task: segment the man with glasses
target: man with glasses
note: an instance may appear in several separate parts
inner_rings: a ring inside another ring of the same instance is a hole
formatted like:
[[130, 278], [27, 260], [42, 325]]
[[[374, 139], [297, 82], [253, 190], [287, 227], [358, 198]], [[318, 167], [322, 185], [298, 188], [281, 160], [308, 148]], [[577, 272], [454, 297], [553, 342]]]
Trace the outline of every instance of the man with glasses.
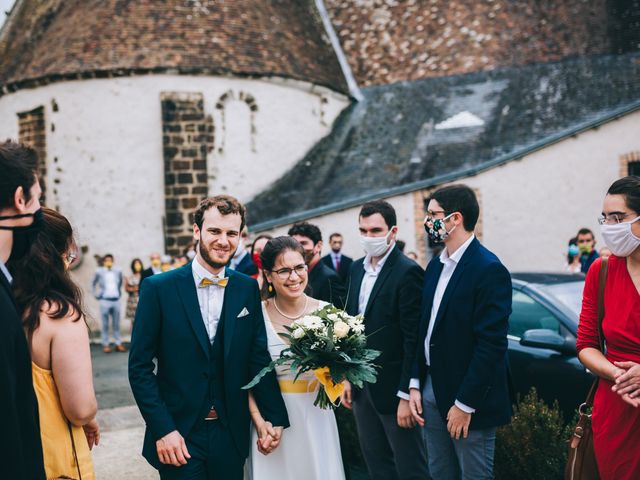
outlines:
[[412, 371], [410, 407], [416, 422], [424, 427], [431, 475], [437, 479], [492, 479], [496, 432], [496, 427], [510, 422], [511, 404], [508, 388], [507, 345], [508, 320], [511, 312], [512, 295], [510, 274], [495, 255], [481, 245], [473, 233], [479, 216], [479, 207], [474, 191], [463, 185], [454, 185], [434, 191], [429, 201], [424, 227], [432, 241], [445, 244], [442, 254], [432, 259], [426, 269], [422, 300], [422, 310], [416, 358]]
[[576, 241], [580, 254], [581, 272], [586, 274], [593, 262], [600, 256], [595, 248], [596, 241], [593, 232], [587, 228], [582, 228], [577, 232]]

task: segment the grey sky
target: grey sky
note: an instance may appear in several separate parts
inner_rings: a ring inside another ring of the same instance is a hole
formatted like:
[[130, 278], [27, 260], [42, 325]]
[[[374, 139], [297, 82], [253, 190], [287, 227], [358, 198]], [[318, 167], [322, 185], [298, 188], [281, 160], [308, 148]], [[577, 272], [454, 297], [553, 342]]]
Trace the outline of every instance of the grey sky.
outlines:
[[10, 9], [14, 2], [14, 0], [0, 0], [0, 25], [1, 27], [6, 18], [5, 12], [10, 10]]

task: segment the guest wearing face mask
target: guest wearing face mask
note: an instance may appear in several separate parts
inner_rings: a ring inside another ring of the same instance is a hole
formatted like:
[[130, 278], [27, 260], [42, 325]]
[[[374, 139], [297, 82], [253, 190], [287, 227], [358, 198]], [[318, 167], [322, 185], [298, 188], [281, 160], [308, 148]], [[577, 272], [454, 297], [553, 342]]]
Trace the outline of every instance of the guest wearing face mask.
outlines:
[[125, 352], [126, 348], [122, 344], [120, 333], [120, 324], [121, 312], [120, 299], [123, 281], [123, 277], [122, 270], [118, 267], [114, 266], [114, 257], [110, 254], [106, 254], [103, 258], [102, 267], [97, 268], [92, 284], [93, 292], [94, 296], [99, 302], [102, 325], [101, 331], [103, 351], [105, 353], [111, 353], [111, 349], [109, 337], [109, 327], [111, 319], [115, 348], [117, 352]]
[[258, 270], [249, 251], [247, 251], [246, 244], [248, 234], [245, 228], [235, 253], [230, 262], [229, 267], [230, 268], [238, 272], [252, 277], [258, 273]]
[[256, 279], [260, 288], [262, 290], [263, 282], [263, 267], [261, 258], [261, 254], [264, 248], [268, 241], [272, 239], [272, 236], [266, 234], [257, 236], [252, 244], [251, 251], [251, 256], [252, 260], [258, 271], [259, 272], [251, 277]]
[[141, 282], [146, 278], [156, 274], [162, 273], [161, 264], [162, 266], [161, 253], [155, 252], [150, 255], [150, 262], [151, 266], [148, 268], [142, 271], [141, 276]]
[[139, 298], [139, 289], [141, 278], [141, 274], [143, 270], [143, 266], [142, 262], [139, 258], [135, 258], [131, 263], [131, 267], [132, 275], [125, 277], [125, 290], [128, 294], [125, 317], [133, 323]]
[[569, 240], [567, 254], [567, 261], [565, 267], [565, 271], [572, 273], [580, 273], [582, 268], [582, 264], [580, 258], [580, 251], [575, 237]]
[[38, 159], [35, 150], [11, 141], [0, 143], [0, 236], [0, 412], [0, 464], [3, 478], [44, 480], [45, 476], [39, 425], [38, 408], [32, 382], [31, 359], [26, 338], [11, 287], [13, 279], [6, 266], [9, 260], [18, 261], [27, 253], [35, 237], [42, 228], [42, 212], [40, 208], [41, 189], [37, 177]]
[[[640, 176], [628, 176], [613, 183], [606, 194], [600, 219], [602, 238], [611, 252], [607, 263], [602, 259], [596, 260], [587, 274], [577, 339], [578, 356], [583, 365], [600, 378], [593, 403], [592, 422], [594, 450], [601, 479], [630, 480], [640, 478], [640, 365]], [[601, 331], [606, 343], [606, 353], [600, 350], [598, 330], [598, 297], [601, 271], [605, 267], [604, 314]]]
[[420, 310], [423, 269], [403, 254], [395, 244], [398, 231], [395, 209], [388, 203], [381, 200], [367, 203], [362, 207], [359, 217], [360, 243], [367, 256], [355, 261], [351, 269], [349, 293], [345, 310], [351, 315], [363, 314], [368, 347], [383, 352], [375, 363], [380, 366], [377, 382], [356, 391], [346, 380], [342, 401], [343, 406], [353, 409], [361, 446], [371, 480], [404, 479], [429, 479], [426, 454], [421, 432], [412, 417], [409, 405], [409, 384], [416, 348]]
[[586, 274], [593, 263], [599, 256], [598, 252], [595, 248], [596, 241], [593, 232], [587, 228], [581, 228], [578, 232], [576, 238], [576, 243], [578, 247], [581, 266], [581, 272]]
[[321, 259], [329, 267], [336, 271], [344, 283], [347, 281], [353, 259], [345, 255], [341, 252], [343, 245], [343, 236], [339, 233], [333, 233], [329, 238], [329, 245], [332, 251]]
[[294, 224], [289, 230], [287, 234], [297, 240], [303, 247], [305, 254], [305, 262], [309, 269], [309, 282], [308, 293], [315, 298], [332, 304], [338, 308], [344, 308], [346, 297], [346, 292], [342, 280], [336, 271], [328, 267], [325, 263], [320, 261], [323, 243], [321, 231], [317, 226], [304, 222]]

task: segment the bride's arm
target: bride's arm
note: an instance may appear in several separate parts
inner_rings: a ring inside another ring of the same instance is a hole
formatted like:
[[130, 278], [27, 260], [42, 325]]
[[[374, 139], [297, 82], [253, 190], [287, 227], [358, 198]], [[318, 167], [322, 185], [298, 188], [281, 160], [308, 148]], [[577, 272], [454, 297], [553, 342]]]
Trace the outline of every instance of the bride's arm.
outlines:
[[264, 419], [261, 414], [259, 408], [251, 391], [248, 392], [249, 410], [251, 419], [256, 429], [258, 436], [257, 446], [259, 451], [263, 454], [266, 455], [272, 452], [279, 444], [281, 431], [275, 430], [271, 423]]

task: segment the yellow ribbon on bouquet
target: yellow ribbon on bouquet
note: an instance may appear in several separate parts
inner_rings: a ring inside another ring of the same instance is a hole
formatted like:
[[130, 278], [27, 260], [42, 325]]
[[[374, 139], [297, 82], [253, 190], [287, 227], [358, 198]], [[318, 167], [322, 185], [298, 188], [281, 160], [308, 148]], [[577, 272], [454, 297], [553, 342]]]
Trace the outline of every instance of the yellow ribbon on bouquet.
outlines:
[[332, 378], [330, 374], [330, 369], [327, 367], [324, 367], [313, 370], [318, 380], [324, 387], [327, 395], [331, 402], [335, 404], [337, 400], [341, 395], [344, 389], [343, 383], [334, 383]]

